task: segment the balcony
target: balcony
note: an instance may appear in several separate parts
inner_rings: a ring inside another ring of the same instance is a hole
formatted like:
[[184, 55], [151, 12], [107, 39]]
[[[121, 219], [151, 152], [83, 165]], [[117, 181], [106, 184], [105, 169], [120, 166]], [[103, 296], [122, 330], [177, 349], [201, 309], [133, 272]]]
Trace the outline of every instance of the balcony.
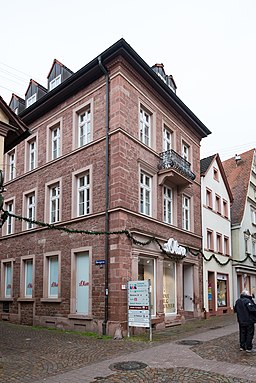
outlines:
[[180, 191], [190, 186], [195, 179], [195, 174], [191, 170], [191, 164], [172, 149], [164, 152], [160, 153], [160, 161], [158, 167], [159, 171], [158, 176], [159, 174], [159, 184], [163, 184], [167, 178], [173, 183], [177, 185]]

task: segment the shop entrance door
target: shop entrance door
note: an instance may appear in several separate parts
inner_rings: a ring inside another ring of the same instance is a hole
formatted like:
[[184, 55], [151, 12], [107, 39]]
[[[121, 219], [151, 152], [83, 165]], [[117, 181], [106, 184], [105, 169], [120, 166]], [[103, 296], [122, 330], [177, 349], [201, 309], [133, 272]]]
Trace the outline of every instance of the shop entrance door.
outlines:
[[89, 311], [89, 258], [88, 253], [81, 253], [76, 255], [76, 313], [78, 313], [84, 315], [88, 315]]

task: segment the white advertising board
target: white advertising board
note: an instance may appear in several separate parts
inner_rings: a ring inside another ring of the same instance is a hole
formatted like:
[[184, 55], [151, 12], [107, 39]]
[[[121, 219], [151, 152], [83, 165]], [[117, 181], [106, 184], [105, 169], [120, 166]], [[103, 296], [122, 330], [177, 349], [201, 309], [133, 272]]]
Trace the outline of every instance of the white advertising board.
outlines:
[[129, 281], [127, 291], [128, 289], [128, 326], [135, 327], [151, 327], [150, 302], [150, 283], [149, 279], [144, 281]]

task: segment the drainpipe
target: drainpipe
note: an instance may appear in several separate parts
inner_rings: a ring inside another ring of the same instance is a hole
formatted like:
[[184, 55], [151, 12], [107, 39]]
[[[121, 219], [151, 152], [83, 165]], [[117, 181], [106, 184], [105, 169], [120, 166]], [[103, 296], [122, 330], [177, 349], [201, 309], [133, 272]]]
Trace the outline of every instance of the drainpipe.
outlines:
[[[106, 69], [103, 65], [101, 61], [101, 55], [98, 58], [98, 64], [105, 76], [106, 84], [106, 151], [105, 155], [106, 159], [106, 172], [105, 177], [106, 177], [105, 181], [106, 189], [105, 212], [105, 232], [109, 232], [109, 75]], [[105, 307], [104, 320], [102, 324], [102, 334], [106, 336], [106, 331], [108, 319], [108, 275], [109, 253], [109, 238], [108, 234], [105, 234]]]

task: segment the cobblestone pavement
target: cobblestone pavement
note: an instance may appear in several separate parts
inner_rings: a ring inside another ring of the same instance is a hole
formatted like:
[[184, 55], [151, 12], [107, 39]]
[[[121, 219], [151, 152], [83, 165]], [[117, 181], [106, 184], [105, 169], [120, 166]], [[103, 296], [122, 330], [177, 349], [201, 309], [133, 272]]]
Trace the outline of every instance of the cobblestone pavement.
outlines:
[[[180, 326], [176, 326], [153, 334], [153, 343], [133, 337], [129, 340], [98, 339], [77, 334], [15, 325], [0, 321], [0, 352], [2, 356], [0, 364], [0, 383], [75, 383], [98, 382], [106, 383], [123, 382], [131, 383], [149, 382], [153, 383], [178, 382], [206, 383], [217, 382], [243, 383], [256, 381], [256, 354], [250, 354], [239, 351], [238, 342], [238, 328], [234, 314], [208, 319], [192, 321]], [[147, 368], [131, 371], [116, 371], [110, 368], [112, 362], [138, 360], [147, 364]], [[202, 343], [195, 346], [181, 344], [180, 339], [200, 339]]]

